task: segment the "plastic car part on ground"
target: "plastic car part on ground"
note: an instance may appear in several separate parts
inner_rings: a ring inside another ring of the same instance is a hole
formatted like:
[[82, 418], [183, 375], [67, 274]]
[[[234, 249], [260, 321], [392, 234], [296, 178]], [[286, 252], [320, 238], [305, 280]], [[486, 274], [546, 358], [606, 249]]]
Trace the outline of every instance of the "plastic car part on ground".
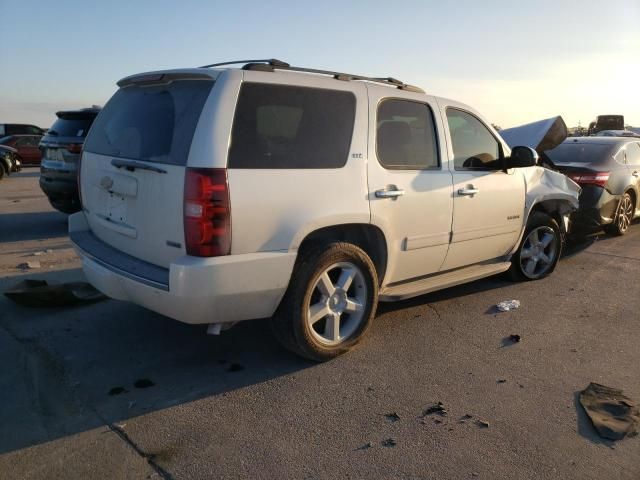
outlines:
[[568, 131], [565, 123], [561, 116], [557, 116], [511, 128], [500, 130], [499, 133], [511, 148], [518, 146], [527, 146], [534, 149], [540, 154], [543, 152], [554, 148], [563, 142], [568, 137]]
[[106, 297], [89, 284], [84, 282], [76, 282], [53, 285], [49, 285], [45, 280], [37, 280], [27, 279], [18, 283], [8, 290], [4, 292], [4, 295], [13, 301], [23, 306], [44, 308], [47, 307], [59, 307], [76, 305], [80, 304], [91, 303], [105, 299]]
[[518, 300], [507, 300], [509, 301], [504, 301], [497, 304], [496, 306], [498, 310], [502, 312], [506, 312], [512, 310], [514, 310], [520, 307], [520, 301]]
[[597, 432], [601, 437], [612, 440], [620, 440], [627, 436], [637, 436], [640, 425], [640, 412], [634, 402], [623, 394], [622, 390], [615, 389], [591, 382], [588, 387], [580, 393], [580, 402], [593, 424]]

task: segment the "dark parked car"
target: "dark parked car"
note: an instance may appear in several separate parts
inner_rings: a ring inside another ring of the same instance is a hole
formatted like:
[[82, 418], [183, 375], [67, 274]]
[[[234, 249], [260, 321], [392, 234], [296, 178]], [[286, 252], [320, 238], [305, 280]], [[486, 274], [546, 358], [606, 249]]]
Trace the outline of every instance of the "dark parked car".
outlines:
[[57, 119], [41, 140], [40, 147], [42, 154], [40, 186], [54, 208], [65, 213], [74, 213], [81, 209], [77, 186], [77, 168], [83, 144], [90, 127], [100, 110], [96, 107], [77, 110], [56, 112]]
[[10, 173], [19, 171], [21, 168], [21, 164], [17, 152], [17, 150], [11, 147], [0, 145], [0, 179], [2, 179], [5, 175], [9, 175]]
[[17, 154], [23, 166], [36, 166], [40, 165], [41, 157], [41, 153], [38, 145], [43, 135], [22, 134], [17, 135], [10, 135], [0, 138], [0, 145], [11, 147], [17, 150]]
[[0, 137], [12, 135], [38, 135], [42, 136], [46, 132], [42, 128], [29, 124], [8, 124], [2, 123], [0, 126]]
[[581, 186], [580, 207], [572, 216], [574, 229], [584, 232], [604, 228], [607, 232], [618, 235], [625, 234], [633, 219], [640, 215], [639, 205], [640, 191], [640, 141], [636, 138], [610, 137], [582, 137], [569, 138], [557, 147], [544, 153], [545, 161], [549, 161], [553, 167], [564, 173]]

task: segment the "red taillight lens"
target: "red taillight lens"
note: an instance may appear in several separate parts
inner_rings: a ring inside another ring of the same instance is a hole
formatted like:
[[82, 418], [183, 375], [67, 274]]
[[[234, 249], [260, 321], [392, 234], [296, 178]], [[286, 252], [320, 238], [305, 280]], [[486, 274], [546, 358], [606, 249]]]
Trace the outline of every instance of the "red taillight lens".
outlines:
[[610, 176], [610, 172], [598, 172], [594, 173], [571, 173], [567, 175], [575, 182], [581, 185], [587, 185], [585, 184], [595, 185], [603, 187], [605, 186]]
[[71, 153], [81, 153], [82, 148], [82, 144], [70, 144], [65, 148]]
[[184, 196], [184, 226], [186, 250], [188, 255], [207, 257], [227, 255], [230, 253], [231, 237], [230, 205], [226, 169], [186, 168]]

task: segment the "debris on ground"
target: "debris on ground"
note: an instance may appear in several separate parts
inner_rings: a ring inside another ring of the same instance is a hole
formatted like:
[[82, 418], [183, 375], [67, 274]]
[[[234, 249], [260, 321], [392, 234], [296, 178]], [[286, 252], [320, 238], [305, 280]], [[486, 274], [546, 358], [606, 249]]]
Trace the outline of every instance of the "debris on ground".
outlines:
[[507, 380], [505, 379], [498, 379], [497, 382], [498, 384], [502, 384], [507, 382]]
[[117, 386], [110, 389], [108, 395], [112, 396], [119, 395], [123, 393], [128, 393], [128, 390], [121, 386]]
[[155, 385], [155, 383], [149, 379], [144, 378], [138, 380], [134, 382], [134, 387], [142, 389], [151, 387]]
[[521, 336], [517, 334], [512, 334], [502, 339], [502, 346], [505, 347], [518, 343], [521, 341]]
[[21, 305], [29, 307], [58, 307], [69, 306], [86, 303], [90, 303], [105, 299], [106, 297], [92, 286], [85, 282], [75, 282], [53, 285], [49, 285], [45, 280], [36, 280], [28, 279], [20, 282], [4, 292], [4, 295], [13, 301]]
[[16, 267], [19, 269], [25, 270], [34, 269], [40, 269], [41, 265], [39, 261], [29, 261], [27, 262], [21, 263]]
[[473, 416], [469, 414], [465, 414], [459, 419], [459, 423], [464, 423], [473, 418]]
[[373, 446], [372, 442], [368, 442], [364, 444], [356, 449], [357, 450], [365, 450], [373, 447]]
[[43, 251], [37, 251], [32, 254], [34, 256], [41, 256], [45, 254], [45, 252]]
[[390, 412], [392, 413], [385, 414], [385, 418], [389, 421], [393, 423], [394, 422], [396, 422], [400, 420], [400, 416], [395, 412]]
[[423, 410], [422, 417], [424, 417], [430, 415], [437, 414], [441, 416], [447, 416], [448, 413], [443, 403], [441, 402], [437, 402], [437, 403]]
[[397, 444], [396, 440], [392, 438], [387, 438], [389, 439], [386, 439], [381, 442], [382, 446], [387, 447], [395, 447]]
[[498, 311], [502, 312], [506, 312], [512, 310], [514, 310], [520, 307], [520, 301], [518, 300], [507, 300], [509, 301], [504, 301], [497, 304], [496, 307]]
[[233, 363], [225, 370], [228, 372], [236, 372], [244, 370], [245, 367], [242, 365], [237, 363]]
[[624, 395], [622, 390], [612, 388], [596, 383], [590, 383], [586, 389], [580, 392], [579, 400], [597, 432], [601, 437], [611, 440], [620, 440], [627, 436], [637, 436], [640, 425], [640, 411], [634, 402], [628, 397]]
[[476, 425], [481, 428], [489, 428], [490, 425], [489, 422], [483, 421], [485, 420], [476, 420]]

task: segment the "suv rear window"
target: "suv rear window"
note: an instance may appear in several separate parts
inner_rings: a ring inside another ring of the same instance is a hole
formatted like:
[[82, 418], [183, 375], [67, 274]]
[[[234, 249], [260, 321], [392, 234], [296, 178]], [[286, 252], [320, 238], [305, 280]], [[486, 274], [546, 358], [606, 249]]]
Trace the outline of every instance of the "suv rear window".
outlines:
[[186, 165], [189, 151], [194, 132], [205, 102], [210, 92], [214, 82], [207, 80], [177, 80], [168, 84], [144, 86], [134, 85], [124, 87], [117, 91], [105, 106], [96, 119], [85, 144], [85, 151], [99, 154], [176, 165]]
[[57, 119], [46, 134], [50, 135], [64, 137], [86, 137], [90, 126], [95, 116], [71, 117], [64, 116]]
[[254, 83], [245, 83], [241, 88], [233, 125], [231, 145], [228, 164], [230, 168], [259, 169], [310, 169], [343, 167], [347, 162], [354, 125], [356, 99], [351, 92], [302, 87]]

